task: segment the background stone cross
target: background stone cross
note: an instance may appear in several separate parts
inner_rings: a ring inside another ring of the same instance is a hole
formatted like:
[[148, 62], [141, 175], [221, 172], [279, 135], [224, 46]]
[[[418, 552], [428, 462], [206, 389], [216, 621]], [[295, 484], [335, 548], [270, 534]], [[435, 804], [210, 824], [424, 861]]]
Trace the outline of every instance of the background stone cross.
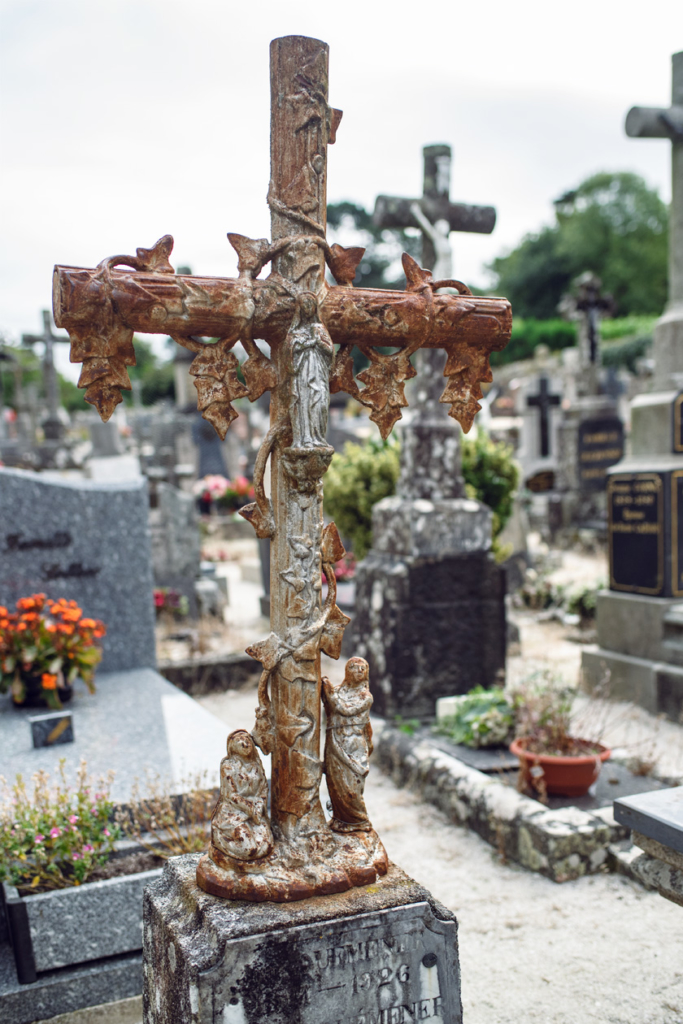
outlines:
[[539, 380], [539, 394], [527, 397], [527, 406], [539, 409], [539, 423], [541, 456], [546, 458], [550, 453], [550, 435], [549, 431], [550, 421], [550, 411], [551, 407], [560, 405], [561, 396], [550, 393], [548, 377], [543, 376]]
[[[356, 693], [358, 711], [346, 740], [334, 735], [321, 762], [321, 652], [338, 659], [347, 618], [337, 606], [334, 565], [345, 553], [334, 524], [323, 525], [322, 478], [334, 453], [325, 438], [330, 391], [345, 390], [368, 408], [385, 438], [405, 407], [404, 382], [415, 374], [409, 358], [422, 346], [444, 348], [448, 354], [442, 400], [469, 430], [481, 396], [480, 383], [491, 379], [487, 356], [509, 341], [512, 314], [507, 300], [475, 297], [461, 284], [458, 294], [435, 294], [430, 274], [405, 254], [406, 291], [354, 289], [351, 284], [364, 250], [328, 244], [325, 238], [327, 145], [333, 142], [342, 114], [327, 104], [328, 46], [307, 37], [284, 37], [271, 43], [271, 240], [227, 235], [238, 255], [238, 279], [223, 279], [176, 274], [169, 261], [174, 239], [166, 235], [152, 248], [106, 259], [95, 269], [55, 267], [54, 289], [55, 321], [72, 335], [71, 360], [84, 363], [79, 384], [106, 420], [130, 383], [126, 368], [134, 362], [133, 331], [167, 334], [196, 354], [192, 366], [201, 411], [223, 437], [236, 414], [231, 401], [271, 392], [271, 427], [261, 446], [254, 468], [255, 502], [241, 511], [260, 537], [271, 537], [271, 634], [247, 650], [263, 666], [253, 733], [232, 733], [221, 769], [221, 803], [214, 816], [211, 848], [198, 867], [198, 884], [215, 895], [252, 900], [293, 900], [367, 884], [388, 869], [384, 848], [362, 811], [362, 779], [369, 746], [367, 665], [361, 658], [348, 661], [344, 694], [326, 685], [326, 701], [349, 714]], [[352, 776], [330, 790], [335, 818], [327, 823], [318, 793], [323, 769], [330, 778], [346, 771]], [[271, 821], [265, 820], [264, 781], [255, 744], [272, 758]], [[340, 815], [333, 793], [353, 790], [354, 821]], [[370, 365], [354, 379], [352, 345], [364, 351]], [[239, 339], [248, 357], [240, 367], [233, 349]], [[264, 473], [270, 458], [271, 494], [265, 494]], [[270, 344], [270, 359], [255, 345], [255, 337]], [[327, 579], [328, 595], [322, 602], [321, 573]], [[338, 285], [325, 282], [326, 263]], [[269, 262], [269, 277], [258, 277]]]
[[42, 310], [44, 329], [42, 335], [22, 334], [22, 344], [26, 346], [32, 346], [38, 343], [44, 343], [43, 366], [43, 379], [48, 412], [47, 419], [42, 422], [46, 440], [60, 440], [63, 433], [63, 426], [58, 415], [59, 401], [57, 371], [54, 362], [54, 343], [69, 343], [69, 337], [60, 336], [53, 333], [52, 326], [52, 317], [49, 310]]

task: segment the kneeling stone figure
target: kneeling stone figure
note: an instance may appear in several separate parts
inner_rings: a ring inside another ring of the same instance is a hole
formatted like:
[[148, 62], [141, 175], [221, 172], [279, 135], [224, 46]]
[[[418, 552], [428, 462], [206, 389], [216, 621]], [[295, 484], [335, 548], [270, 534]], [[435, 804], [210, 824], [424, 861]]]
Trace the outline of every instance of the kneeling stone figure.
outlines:
[[246, 730], [237, 730], [229, 735], [227, 742], [227, 755], [220, 763], [220, 796], [211, 819], [211, 838], [213, 846], [225, 855], [240, 860], [251, 861], [265, 857], [271, 852], [273, 845], [273, 835], [266, 815], [267, 807], [268, 785], [262, 763], [252, 738]]

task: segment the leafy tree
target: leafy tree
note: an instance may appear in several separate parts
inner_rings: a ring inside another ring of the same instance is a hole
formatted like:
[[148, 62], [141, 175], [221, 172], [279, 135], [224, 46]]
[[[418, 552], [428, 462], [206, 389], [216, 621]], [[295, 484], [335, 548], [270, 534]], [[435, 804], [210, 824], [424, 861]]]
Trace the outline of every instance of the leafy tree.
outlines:
[[509, 298], [517, 316], [547, 319], [556, 316], [557, 305], [575, 277], [590, 269], [602, 279], [603, 289], [614, 296], [620, 315], [660, 313], [665, 303], [667, 292], [667, 253], [668, 213], [656, 190], [649, 188], [639, 175], [623, 172], [601, 172], [590, 177], [555, 202], [555, 223], [525, 237], [513, 251], [494, 260], [490, 266], [496, 277], [495, 290]]

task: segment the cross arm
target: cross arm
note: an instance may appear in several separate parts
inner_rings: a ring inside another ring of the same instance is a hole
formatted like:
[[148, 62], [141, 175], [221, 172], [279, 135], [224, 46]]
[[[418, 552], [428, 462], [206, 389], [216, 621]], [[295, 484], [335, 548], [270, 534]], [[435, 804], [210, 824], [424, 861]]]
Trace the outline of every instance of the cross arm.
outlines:
[[[141, 258], [139, 253], [157, 253], [163, 242], [170, 253], [171, 237], [166, 235], [153, 250], [138, 250], [138, 257], [115, 257], [92, 269], [56, 266], [53, 279], [53, 306], [56, 326], [66, 328], [71, 337], [71, 361], [84, 363], [78, 386], [87, 388], [86, 397], [107, 420], [131, 384], [125, 367], [136, 364], [132, 340], [134, 331], [167, 334], [197, 354], [190, 371], [196, 378], [200, 409], [222, 437], [237, 414], [231, 403], [240, 396], [254, 400], [277, 383], [274, 366], [253, 342], [259, 337], [275, 348], [285, 340], [297, 302], [286, 281], [274, 272], [266, 280], [255, 279], [262, 258], [257, 254], [238, 279], [176, 276], [166, 258]], [[320, 303], [320, 317], [338, 348], [330, 380], [331, 391], [346, 391], [371, 409], [371, 417], [386, 437], [406, 405], [404, 382], [415, 374], [409, 356], [420, 347], [440, 347], [449, 354], [444, 372], [449, 381], [442, 397], [465, 430], [469, 430], [481, 396], [480, 382], [492, 380], [487, 357], [507, 344], [511, 330], [511, 309], [506, 299], [473, 296], [458, 282], [448, 282], [465, 294], [434, 294], [437, 283], [408, 256], [404, 256], [407, 291], [360, 289], [345, 285], [329, 286]], [[361, 391], [352, 373], [352, 346], [357, 345], [372, 364], [357, 377], [366, 386]], [[240, 339], [250, 356], [242, 368], [245, 384], [238, 380], [238, 362], [231, 349]], [[380, 346], [398, 350], [391, 354], [376, 351]], [[257, 242], [246, 248], [257, 253]]]
[[683, 105], [674, 105], [668, 108], [656, 108], [635, 106], [630, 109], [626, 117], [625, 128], [627, 136], [638, 138], [665, 138], [679, 142], [683, 141]]
[[374, 226], [381, 228], [393, 228], [420, 227], [411, 211], [411, 206], [416, 202], [426, 217], [433, 223], [441, 219], [449, 222], [451, 230], [469, 233], [491, 233], [495, 227], [496, 217], [496, 209], [490, 206], [478, 206], [451, 202], [447, 196], [425, 196], [420, 199], [416, 199], [379, 195], [376, 200], [373, 216]]

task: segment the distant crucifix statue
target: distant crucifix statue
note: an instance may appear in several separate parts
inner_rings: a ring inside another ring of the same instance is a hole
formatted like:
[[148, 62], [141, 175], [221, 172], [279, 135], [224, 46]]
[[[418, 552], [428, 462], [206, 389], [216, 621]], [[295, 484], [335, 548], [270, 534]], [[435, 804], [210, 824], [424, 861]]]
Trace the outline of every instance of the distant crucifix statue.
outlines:
[[[423, 193], [421, 199], [414, 199], [381, 195], [376, 198], [373, 221], [376, 226], [382, 228], [419, 228], [422, 234], [422, 266], [431, 270], [434, 287], [461, 287], [459, 282], [452, 282], [452, 253], [449, 232], [491, 233], [495, 226], [496, 212], [493, 207], [476, 206], [450, 202], [450, 184], [452, 157], [451, 147], [443, 143], [423, 147]], [[417, 395], [416, 420], [437, 420], [446, 418], [441, 404], [439, 383], [443, 373], [444, 354], [437, 350], [422, 350], [418, 355], [419, 377], [416, 389]]]
[[[348, 662], [344, 687], [325, 690], [333, 735], [321, 760], [321, 653], [339, 659], [343, 632], [349, 620], [336, 605], [335, 563], [345, 554], [335, 524], [323, 525], [323, 478], [334, 452], [325, 437], [330, 392], [345, 391], [366, 407], [385, 438], [407, 404], [403, 386], [415, 373], [410, 358], [420, 347], [444, 348], [448, 355], [442, 400], [467, 431], [479, 407], [480, 382], [490, 380], [489, 353], [505, 348], [511, 333], [511, 309], [506, 299], [474, 297], [463, 284], [454, 295], [436, 293], [430, 273], [405, 254], [406, 291], [359, 289], [351, 287], [363, 250], [326, 243], [326, 147], [334, 141], [342, 113], [328, 106], [328, 46], [319, 40], [292, 36], [271, 43], [271, 177], [268, 192], [273, 240], [227, 235], [239, 258], [237, 280], [176, 274], [169, 260], [174, 240], [167, 234], [151, 248], [105, 259], [94, 269], [57, 266], [54, 273], [55, 322], [71, 333], [71, 361], [84, 363], [79, 383], [105, 420], [130, 386], [126, 367], [134, 364], [133, 331], [169, 335], [196, 355], [191, 367], [201, 412], [223, 438], [236, 413], [232, 401], [271, 393], [271, 426], [259, 450], [254, 469], [255, 502], [240, 511], [261, 538], [271, 538], [271, 633], [247, 651], [262, 667], [254, 729], [230, 735], [221, 769], [221, 800], [213, 819], [211, 845], [197, 868], [197, 882], [205, 891], [231, 899], [289, 901], [370, 884], [387, 871], [387, 853], [363, 810], [362, 789], [370, 746], [366, 667], [360, 658]], [[263, 777], [257, 748], [272, 756], [271, 810], [268, 821]], [[318, 794], [323, 772], [330, 778], [334, 817], [327, 820]], [[364, 353], [370, 365], [354, 378], [353, 345]], [[240, 368], [233, 350], [239, 340], [249, 356]], [[271, 496], [266, 495], [263, 479], [270, 459]], [[271, 347], [268, 358], [254, 341], [261, 338]], [[326, 263], [337, 283], [330, 287], [325, 280]], [[322, 601], [321, 573], [329, 590]], [[269, 262], [269, 276], [258, 277]], [[352, 799], [343, 790], [351, 782]]]
[[602, 282], [599, 277], [588, 270], [573, 281], [575, 294], [565, 295], [558, 306], [558, 310], [566, 319], [579, 321], [579, 333], [578, 342], [580, 369], [577, 381], [577, 391], [580, 396], [597, 395], [599, 391], [599, 374], [601, 363], [600, 334], [600, 321], [602, 317], [613, 315], [615, 304], [611, 295], [601, 293]]

